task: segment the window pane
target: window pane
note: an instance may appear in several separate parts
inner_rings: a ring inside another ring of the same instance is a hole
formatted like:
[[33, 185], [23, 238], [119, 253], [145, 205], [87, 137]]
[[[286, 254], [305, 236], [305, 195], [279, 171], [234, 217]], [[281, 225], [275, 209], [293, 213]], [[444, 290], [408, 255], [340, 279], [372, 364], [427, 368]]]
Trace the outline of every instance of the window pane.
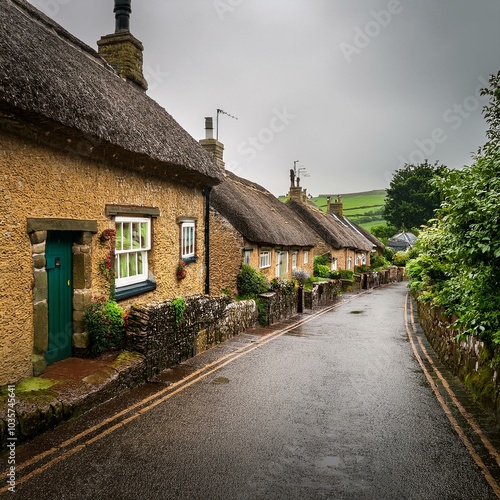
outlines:
[[131, 223], [124, 223], [123, 226], [123, 250], [130, 250], [131, 248]]
[[143, 257], [145, 254], [145, 252], [142, 252], [137, 255], [137, 274], [143, 274]]
[[132, 225], [132, 249], [136, 249], [140, 248], [140, 223], [136, 222], [135, 221]]
[[148, 246], [148, 224], [144, 222], [142, 223], [141, 224], [141, 248], [147, 248]]
[[121, 278], [128, 277], [128, 275], [127, 254], [122, 254], [119, 256], [120, 262], [120, 276]]
[[116, 235], [115, 246], [116, 250], [122, 250], [122, 244], [123, 228], [123, 224], [117, 221], [116, 226]]
[[136, 276], [137, 274], [137, 267], [136, 263], [137, 255], [136, 253], [131, 253], [133, 254], [129, 254], [129, 276]]

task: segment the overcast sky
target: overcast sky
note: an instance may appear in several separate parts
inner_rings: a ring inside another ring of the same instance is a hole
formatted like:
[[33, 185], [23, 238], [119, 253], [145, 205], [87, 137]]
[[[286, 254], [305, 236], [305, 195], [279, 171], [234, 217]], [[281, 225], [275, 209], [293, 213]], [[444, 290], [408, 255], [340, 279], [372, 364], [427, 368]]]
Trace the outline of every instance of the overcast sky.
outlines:
[[[265, 187], [276, 195], [285, 194], [289, 186], [289, 171], [295, 164], [308, 170], [301, 183], [311, 195], [355, 192], [388, 187], [394, 171], [406, 163], [419, 163], [426, 158], [457, 169], [471, 162], [471, 156], [485, 141], [486, 125], [481, 112], [485, 102], [477, 90], [485, 86], [489, 75], [500, 70], [500, 1], [492, 0], [132, 0], [131, 33], [144, 43], [144, 71], [149, 84], [148, 94], [162, 106], [197, 140], [204, 138], [204, 116], [216, 117], [218, 108], [237, 118], [219, 113], [219, 140], [225, 144], [226, 168]], [[98, 38], [114, 31], [113, 0], [30, 0], [30, 2], [95, 49]]]

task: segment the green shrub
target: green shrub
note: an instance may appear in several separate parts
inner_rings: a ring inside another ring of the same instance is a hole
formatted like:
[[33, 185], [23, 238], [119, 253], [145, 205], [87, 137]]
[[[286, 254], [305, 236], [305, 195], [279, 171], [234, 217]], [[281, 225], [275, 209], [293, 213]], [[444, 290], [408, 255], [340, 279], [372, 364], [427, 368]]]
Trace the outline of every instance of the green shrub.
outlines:
[[103, 299], [93, 299], [92, 304], [84, 311], [84, 323], [85, 329], [89, 334], [89, 345], [91, 355], [98, 356], [106, 350], [116, 348], [120, 346], [124, 337], [125, 315], [124, 311], [115, 301]]
[[170, 305], [172, 310], [174, 314], [174, 318], [176, 326], [180, 326], [182, 323], [184, 319], [184, 314], [186, 307], [186, 302], [184, 298], [182, 297], [178, 297], [172, 301]]
[[286, 295], [290, 295], [295, 289], [295, 280], [287, 280], [279, 278], [273, 278], [269, 285], [269, 289], [276, 292], [280, 292]]
[[381, 269], [390, 265], [389, 261], [386, 257], [377, 255], [372, 253], [370, 261], [370, 265], [371, 269]]
[[371, 267], [366, 265], [361, 265], [363, 266], [357, 266], [355, 270], [358, 273], [363, 273], [367, 272], [371, 270]]
[[250, 297], [254, 297], [260, 293], [266, 292], [269, 288], [269, 284], [264, 275], [248, 265], [243, 264], [237, 276], [237, 288], [239, 296]]
[[340, 270], [339, 272], [341, 280], [342, 279], [351, 280], [352, 282], [354, 274], [353, 271], [349, 270]]

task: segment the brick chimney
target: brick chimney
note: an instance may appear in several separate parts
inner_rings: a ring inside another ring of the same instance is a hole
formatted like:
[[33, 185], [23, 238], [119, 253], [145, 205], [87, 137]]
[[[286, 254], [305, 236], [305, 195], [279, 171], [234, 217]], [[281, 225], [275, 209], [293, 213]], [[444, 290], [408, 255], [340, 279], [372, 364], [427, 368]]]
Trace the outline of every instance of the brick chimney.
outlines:
[[129, 26], [131, 10], [131, 0], [115, 0], [114, 4], [115, 22], [115, 33], [104, 36], [97, 42], [99, 54], [125, 79], [146, 92], [148, 85], [143, 74], [143, 52], [144, 48], [141, 42], [134, 37], [130, 32]]
[[295, 174], [295, 170], [291, 168], [290, 173], [291, 184], [289, 189], [288, 198], [291, 200], [303, 203], [306, 203], [307, 199], [307, 194], [306, 189], [302, 189], [300, 185], [300, 178]]
[[327, 213], [337, 215], [335, 216], [342, 217], [343, 215], [343, 203], [340, 195], [339, 194], [333, 203], [331, 203], [331, 199], [329, 196], [327, 199]]
[[202, 146], [213, 158], [215, 163], [223, 170], [225, 169], [225, 164], [223, 160], [224, 145], [216, 139], [214, 138], [213, 127], [213, 117], [205, 117], [205, 138], [199, 141]]

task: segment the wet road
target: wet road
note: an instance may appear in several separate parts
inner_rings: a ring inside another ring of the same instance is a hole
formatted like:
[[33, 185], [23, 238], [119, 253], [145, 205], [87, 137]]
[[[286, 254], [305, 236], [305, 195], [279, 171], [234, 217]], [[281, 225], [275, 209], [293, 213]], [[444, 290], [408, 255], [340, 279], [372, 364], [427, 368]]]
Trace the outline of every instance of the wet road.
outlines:
[[65, 447], [71, 451], [40, 472], [18, 486], [16, 496], [24, 499], [79, 498], [151, 499], [489, 499], [497, 497], [446, 416], [413, 353], [405, 325], [405, 284], [396, 284], [365, 293], [280, 335], [260, 346], [250, 341], [231, 362], [155, 404], [123, 421], [105, 436], [98, 432], [93, 442], [83, 442], [81, 449]]

